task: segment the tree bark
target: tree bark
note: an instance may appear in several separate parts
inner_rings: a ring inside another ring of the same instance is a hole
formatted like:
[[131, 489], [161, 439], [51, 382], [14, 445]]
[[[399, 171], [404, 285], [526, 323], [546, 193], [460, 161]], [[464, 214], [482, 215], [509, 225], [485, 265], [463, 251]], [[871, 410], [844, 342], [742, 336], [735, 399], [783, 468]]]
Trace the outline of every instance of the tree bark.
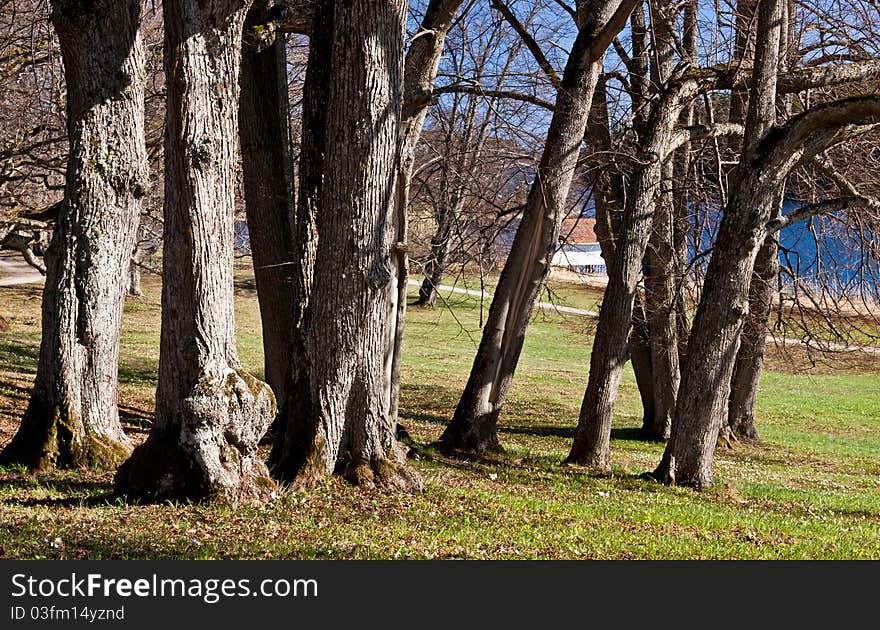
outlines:
[[129, 257], [132, 250], [143, 197], [149, 181], [144, 134], [144, 98], [145, 56], [138, 30], [141, 11], [140, 0], [97, 0], [86, 5], [74, 1], [54, 0], [51, 18], [61, 45], [67, 89], [68, 132], [70, 141], [65, 198], [47, 259], [47, 275], [42, 308], [42, 337], [35, 386], [19, 431], [0, 456], [2, 464], [19, 463], [32, 468], [63, 467], [113, 468], [127, 456], [131, 446], [120, 425], [117, 406], [119, 339]]
[[749, 311], [749, 287], [759, 247], [777, 195], [776, 187], [784, 180], [784, 173], [766, 174], [763, 167], [768, 155], [761, 143], [776, 121], [776, 85], [786, 0], [767, 0], [759, 8], [758, 29], [753, 84], [750, 93], [745, 137], [749, 139], [734, 177], [735, 187], [724, 213], [707, 273], [688, 348], [689, 359], [684, 370], [673, 432], [654, 476], [664, 483], [704, 488], [712, 484], [712, 465], [717, 438], [726, 414], [732, 375], [740, 342], [742, 324]]
[[[441, 448], [478, 453], [501, 448], [497, 435], [497, 422], [517, 365], [530, 315], [549, 270], [549, 264], [557, 244], [561, 221], [567, 206], [567, 197], [586, 128], [594, 91], [602, 68], [605, 50], [598, 45], [612, 21], [620, 17], [621, 2], [600, 0], [594, 3], [595, 12], [586, 12], [565, 67], [538, 172], [528, 196], [522, 219], [496, 288], [479, 348], [466, 386], [452, 419], [439, 440]], [[611, 29], [619, 30], [623, 24], [618, 20]], [[628, 6], [624, 20], [633, 6]]]
[[[643, 263], [645, 294], [645, 306], [650, 339], [655, 414], [653, 423], [643, 427], [643, 436], [649, 439], [664, 440], [670, 435], [679, 381], [678, 332], [677, 312], [675, 307], [677, 287], [675, 239], [675, 201], [673, 187], [674, 161], [670, 155], [660, 166], [657, 199], [653, 203], [653, 216], [649, 241]], [[655, 53], [652, 68], [652, 84], [661, 87], [670, 79], [675, 67], [675, 50], [676, 2], [655, 2], [652, 17], [652, 29]]]
[[[418, 476], [408, 465], [395, 436], [396, 421], [388, 412], [386, 360], [390, 330], [389, 305], [393, 283], [396, 190], [402, 103], [404, 8], [396, 0], [368, 0], [357, 3], [328, 3], [318, 7], [312, 38], [305, 104], [309, 146], [300, 193], [313, 203], [318, 237], [310, 295], [302, 335], [307, 365], [306, 403], [288, 411], [288, 421], [273, 470], [281, 478], [307, 485], [334, 471], [356, 484], [412, 491], [422, 488]], [[314, 90], [324, 98], [316, 100]]]
[[[730, 399], [728, 403], [727, 428], [732, 435], [740, 439], [757, 440], [758, 436], [754, 414], [758, 391], [764, 360], [772, 301], [776, 294], [775, 285], [779, 269], [778, 242], [775, 235], [769, 235], [765, 240], [757, 256], [749, 290], [749, 313], [744, 322], [740, 345], [732, 378]], [[779, 71], [786, 71], [797, 52], [799, 42], [795, 41], [796, 10], [792, 0], [786, 0], [785, 9], [784, 29], [781, 33]], [[779, 187], [773, 203], [771, 218], [780, 217], [785, 195], [785, 184]], [[789, 115], [791, 108], [791, 95], [781, 96], [783, 110]]]
[[[645, 135], [641, 142], [644, 154], [634, 176], [616, 247], [614, 262], [609, 269], [609, 280], [602, 303], [590, 363], [590, 373], [572, 448], [566, 462], [584, 465], [600, 470], [610, 470], [610, 438], [613, 410], [627, 352], [627, 343], [641, 268], [650, 236], [655, 205], [672, 135], [682, 107], [699, 89], [694, 82], [677, 79], [670, 82], [652, 110]], [[656, 355], [652, 353], [652, 367], [656, 374]], [[655, 405], [658, 383], [654, 379]]]
[[144, 255], [144, 251], [135, 245], [131, 256], [129, 260], [128, 272], [127, 295], [133, 297], [140, 297], [143, 295], [141, 283], [141, 265]]
[[[764, 359], [772, 300], [776, 293], [775, 284], [779, 267], [778, 244], [774, 236], [770, 234], [765, 240], [757, 256], [749, 290], [749, 311], [744, 323], [738, 352], [732, 378], [727, 421], [733, 436], [756, 441], [758, 436], [754, 418], [754, 410]], [[777, 208], [781, 205], [781, 195], [774, 202]]]
[[235, 170], [238, 147], [238, 103], [242, 29], [249, 2], [166, 0], [163, 4], [165, 32], [165, 69], [167, 84], [162, 324], [155, 423], [148, 438], [116, 472], [115, 490], [134, 499], [151, 501], [216, 499], [232, 505], [264, 501], [274, 495], [274, 485], [256, 452], [257, 444], [275, 414], [275, 401], [269, 386], [246, 373], [237, 356], [234, 331], [233, 300], [233, 227]]
[[293, 162], [289, 124], [289, 107], [285, 42], [280, 32], [270, 41], [257, 40], [255, 27], [266, 22], [273, 4], [272, 0], [256, 0], [248, 13], [244, 25], [239, 120], [239, 129], [242, 157], [244, 203], [246, 211], [254, 272], [261, 317], [265, 380], [272, 389], [280, 408], [285, 404], [292, 365], [291, 356], [295, 323], [294, 286], [295, 236]]
[[[615, 253], [615, 235], [619, 233], [622, 212], [618, 205], [625, 198], [623, 178], [617, 166], [607, 162], [604, 167], [593, 175], [593, 196], [595, 201], [596, 217], [595, 230], [607, 271], [613, 265]], [[629, 353], [643, 408], [643, 427], [653, 426], [655, 416], [654, 395], [649, 333], [641, 297], [637, 294], [633, 314], [632, 328], [628, 342]], [[587, 141], [593, 151], [611, 155], [613, 150], [604, 80], [600, 80], [597, 84], [587, 127]], [[637, 7], [631, 17], [632, 28], [637, 34], [643, 32], [643, 7]], [[643, 53], [639, 47], [640, 37], [634, 35], [633, 52], [634, 63]]]

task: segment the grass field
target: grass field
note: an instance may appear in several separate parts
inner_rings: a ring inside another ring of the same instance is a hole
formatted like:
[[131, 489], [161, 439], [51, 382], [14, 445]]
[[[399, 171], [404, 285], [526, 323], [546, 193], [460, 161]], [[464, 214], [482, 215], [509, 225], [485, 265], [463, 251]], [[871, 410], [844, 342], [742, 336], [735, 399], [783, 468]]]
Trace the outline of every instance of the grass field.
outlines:
[[[638, 441], [639, 402], [631, 371], [625, 374], [613, 432], [614, 473], [601, 477], [558, 465], [570, 445], [587, 374], [593, 325], [586, 318], [543, 312], [535, 316], [500, 428], [506, 456], [469, 461], [446, 459], [424, 447], [415, 465], [426, 481], [426, 491], [416, 497], [356, 489], [332, 479], [308, 493], [284, 492], [265, 508], [244, 508], [234, 513], [223, 507], [179, 504], [128, 506], [110, 495], [112, 474], [75, 471], [33, 476], [20, 470], [0, 469], [0, 558], [819, 558], [880, 558], [880, 368], [877, 357], [844, 357], [816, 365], [809, 374], [794, 373], [810, 363], [795, 350], [771, 355], [757, 410], [761, 445], [718, 449], [715, 488], [705, 492], [663, 487], [638, 477], [658, 462], [663, 445]], [[401, 406], [402, 421], [418, 444], [427, 445], [439, 436], [464, 384], [480, 336], [478, 299], [449, 294], [436, 310], [409, 310]], [[0, 288], [0, 313], [7, 328], [0, 333], [0, 447], [10, 440], [28, 398], [39, 345], [39, 287]], [[152, 409], [158, 353], [159, 287], [155, 280], [145, 279], [146, 297], [127, 303], [122, 347], [120, 404], [129, 433], [139, 440], [147, 434]], [[260, 324], [252, 278], [242, 269], [237, 274], [237, 323], [240, 357], [253, 372], [261, 373]], [[569, 305], [585, 307], [596, 302], [595, 292], [571, 286], [556, 286]]]

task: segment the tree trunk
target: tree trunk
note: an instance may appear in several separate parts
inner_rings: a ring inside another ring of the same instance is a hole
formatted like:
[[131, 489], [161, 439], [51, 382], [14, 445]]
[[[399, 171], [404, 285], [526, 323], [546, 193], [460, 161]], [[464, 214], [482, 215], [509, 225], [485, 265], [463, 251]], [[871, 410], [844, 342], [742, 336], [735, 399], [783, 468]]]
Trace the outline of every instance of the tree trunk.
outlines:
[[[766, 238], [757, 256], [749, 291], [749, 314], [744, 323], [732, 381], [730, 399], [728, 403], [727, 429], [734, 437], [750, 440], [758, 440], [758, 435], [754, 415], [754, 411], [764, 359], [770, 315], [779, 267], [777, 235], [771, 235]], [[785, 18], [780, 44], [780, 71], [787, 70], [792, 59], [797, 56], [798, 43], [793, 34], [796, 26], [796, 8], [791, 0], [787, 0], [784, 6]], [[785, 196], [785, 185], [779, 187], [770, 218], [780, 217]], [[782, 109], [790, 116], [792, 101], [792, 95], [782, 95]]]
[[[615, 254], [615, 234], [620, 232], [621, 213], [616, 204], [625, 199], [623, 178], [614, 164], [607, 164], [594, 177], [593, 186], [596, 214], [595, 230], [606, 265], [606, 270], [610, 270]], [[653, 381], [650, 348], [650, 339], [641, 297], [637, 294], [633, 314], [633, 323], [628, 343], [629, 353], [643, 408], [643, 429], [654, 425], [655, 415]], [[607, 95], [603, 79], [597, 83], [587, 128], [587, 140], [594, 153], [601, 152], [611, 156], [614, 149], [611, 137], [607, 103]], [[630, 18], [633, 28], [638, 35], [644, 19], [644, 8], [637, 7]], [[634, 58], [641, 53], [638, 47], [639, 37], [634, 36]]]
[[717, 439], [726, 414], [732, 375], [740, 342], [742, 324], [749, 311], [749, 287], [757, 255], [784, 173], [765, 174], [763, 164], [767, 151], [760, 144], [776, 120], [776, 84], [785, 0], [767, 0], [759, 8], [758, 40], [745, 137], [750, 140], [745, 147], [735, 179], [735, 187], [724, 213], [707, 273], [688, 346], [688, 360], [684, 369], [673, 430], [662, 459], [653, 475], [664, 483], [704, 488], [712, 484], [712, 465]]
[[[691, 82], [676, 82], [669, 85], [654, 107], [642, 143], [644, 154], [641, 165], [636, 171], [619, 235], [615, 242], [616, 248], [614, 262], [609, 268], [609, 279], [602, 302], [590, 363], [590, 373], [572, 448], [566, 462], [584, 465], [601, 470], [610, 470], [610, 436], [614, 405], [627, 353], [627, 343], [641, 268], [650, 236], [655, 204], [671, 137], [683, 104], [693, 96], [697, 87]], [[652, 352], [652, 369], [657, 373], [656, 358]], [[658, 384], [654, 379], [655, 405]]]
[[456, 220], [460, 216], [464, 203], [464, 195], [459, 195], [453, 201], [452, 208], [449, 207], [448, 200], [444, 200], [437, 217], [438, 223], [437, 228], [431, 242], [431, 256], [425, 267], [425, 275], [419, 290], [419, 296], [415, 305], [435, 307], [438, 289], [442, 282], [452, 245], [452, 229]]
[[291, 353], [295, 328], [294, 282], [295, 238], [293, 164], [289, 126], [289, 108], [285, 42], [283, 35], [277, 34], [271, 42], [258, 41], [254, 34], [254, 27], [267, 21], [272, 0], [256, 0], [248, 13], [245, 23], [242, 59], [239, 129], [242, 157], [244, 202], [262, 325], [265, 377], [281, 408], [285, 404], [292, 363]]
[[389, 415], [396, 421], [399, 406], [401, 365], [407, 300], [409, 263], [408, 252], [408, 210], [416, 147], [420, 138], [448, 31], [464, 0], [430, 0], [418, 34], [405, 57], [403, 89], [395, 204], [395, 244], [393, 250], [396, 263], [392, 269], [391, 292], [389, 296], [389, 337], [386, 352], [386, 382], [385, 387]]
[[135, 246], [129, 261], [128, 270], [128, 282], [127, 295], [134, 297], [141, 297], [143, 294], [141, 284], [141, 265], [143, 258], [143, 250]]
[[607, 2], [588, 15], [581, 25], [564, 71], [538, 172], [528, 196], [522, 219], [496, 288], [478, 351], [466, 386], [452, 419], [439, 440], [442, 448], [480, 453], [501, 448], [497, 436], [497, 422], [517, 365], [530, 315], [548, 273], [550, 260], [557, 244], [560, 225], [567, 206], [567, 197], [587, 124], [593, 95], [603, 64], [604, 52], [593, 51], [594, 38], [608, 22], [620, 3]]
[[[395, 436], [395, 420], [389, 413], [385, 360], [389, 337], [389, 298], [395, 262], [392, 246], [395, 233], [395, 194], [402, 100], [404, 9], [396, 0], [368, 0], [357, 3], [328, 3], [319, 7], [312, 38], [305, 119], [311, 127], [309, 141], [318, 143], [323, 151], [309, 149], [308, 158], [317, 160], [305, 168], [310, 179], [301, 186], [301, 194], [313, 199], [318, 237], [310, 297], [303, 330], [304, 351], [308, 359], [307, 404], [300, 417], [289, 418], [275, 473], [284, 478], [304, 485], [335, 471], [355, 483], [411, 491], [421, 489], [421, 481], [408, 465]], [[323, 93], [323, 102], [313, 100], [312, 89]]]
[[663, 440], [669, 437], [673, 420], [679, 381], [678, 332], [678, 315], [676, 307], [677, 274], [674, 235], [674, 202], [671, 188], [673, 161], [669, 160], [661, 169], [662, 175], [660, 196], [655, 205], [652, 228], [644, 263], [645, 298], [650, 339], [655, 414], [653, 424], [643, 428], [644, 436], [649, 439]]
[[164, 0], [163, 7], [165, 31], [165, 69], [167, 85], [162, 323], [156, 417], [149, 437], [116, 472], [116, 490], [132, 498], [151, 501], [217, 499], [233, 505], [262, 501], [274, 495], [274, 485], [256, 451], [257, 444], [274, 416], [276, 403], [269, 387], [243, 371], [236, 352], [233, 310], [233, 227], [235, 170], [237, 157], [239, 77], [242, 29], [249, 2]]
[[[739, 438], [757, 440], [758, 436], [754, 419], [754, 410], [764, 358], [772, 300], [776, 292], [775, 286], [779, 265], [777, 240], [772, 235], [766, 238], [757, 256], [749, 290], [749, 313], [745, 320], [741, 336], [741, 341], [735, 364], [728, 407], [728, 424], [732, 433]], [[781, 204], [781, 194], [775, 204], [778, 209]]]
[[[677, 312], [675, 305], [677, 288], [675, 238], [675, 201], [673, 188], [674, 160], [670, 156], [661, 166], [658, 196], [654, 206], [651, 233], [643, 264], [645, 292], [645, 306], [650, 337], [655, 416], [652, 424], [643, 428], [643, 437], [660, 440], [668, 438], [672, 424], [679, 381], [678, 330]], [[675, 67], [675, 31], [677, 15], [676, 2], [663, 1], [654, 3], [652, 18], [652, 30], [655, 53], [651, 67], [653, 86], [663, 86], [668, 82]]]
[[140, 0], [98, 0], [85, 6], [77, 1], [53, 0], [51, 18], [60, 41], [67, 88], [68, 133], [70, 141], [65, 198], [47, 259], [47, 276], [42, 305], [42, 338], [35, 386], [19, 431], [0, 456], [2, 464], [19, 463], [33, 468], [60, 467], [115, 467], [129, 453], [130, 445], [120, 425], [117, 406], [119, 337], [126, 286], [126, 272], [149, 176], [144, 136], [144, 94], [145, 56], [138, 30], [141, 11]]

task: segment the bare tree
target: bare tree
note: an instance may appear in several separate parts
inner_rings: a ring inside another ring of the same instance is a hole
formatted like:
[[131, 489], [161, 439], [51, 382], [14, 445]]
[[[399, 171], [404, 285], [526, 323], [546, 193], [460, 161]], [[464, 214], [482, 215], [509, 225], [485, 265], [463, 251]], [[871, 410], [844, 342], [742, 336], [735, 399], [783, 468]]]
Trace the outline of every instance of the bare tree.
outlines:
[[833, 146], [869, 129], [880, 120], [880, 99], [875, 96], [854, 97], [814, 106], [782, 125], [775, 125], [780, 45], [784, 28], [785, 1], [766, 0], [758, 8], [758, 39], [745, 134], [747, 140], [736, 176], [736, 182], [725, 210], [706, 275], [704, 290], [694, 319], [672, 433], [661, 462], [654, 475], [663, 482], [702, 488], [712, 484], [712, 465], [716, 442], [726, 411], [732, 375], [744, 320], [749, 308], [748, 295], [756, 258], [762, 242], [780, 225], [793, 221], [795, 217], [777, 219], [770, 223], [779, 188], [796, 166]]
[[542, 158], [511, 250], [495, 291], [487, 322], [468, 382], [452, 419], [440, 439], [443, 448], [479, 452], [501, 448], [497, 436], [497, 420], [514, 374], [532, 309], [549, 270], [550, 259], [557, 245], [559, 230], [586, 126], [595, 87], [601, 72], [606, 49], [626, 21], [635, 3], [628, 1], [579, 2], [579, 29], [562, 76]]

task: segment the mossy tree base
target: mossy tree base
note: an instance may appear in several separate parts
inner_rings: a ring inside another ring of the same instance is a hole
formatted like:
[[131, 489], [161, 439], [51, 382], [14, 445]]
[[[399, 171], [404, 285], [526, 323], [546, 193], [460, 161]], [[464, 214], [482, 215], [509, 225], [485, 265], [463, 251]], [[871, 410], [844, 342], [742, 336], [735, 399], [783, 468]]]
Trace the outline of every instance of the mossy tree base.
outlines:
[[374, 457], [369, 460], [356, 460], [337, 470], [337, 474], [356, 486], [366, 488], [375, 488], [413, 494], [419, 493], [424, 490], [423, 482], [415, 469], [403, 462], [398, 462], [391, 459]]
[[113, 470], [131, 454], [131, 446], [123, 434], [116, 436], [101, 435], [86, 429], [76, 415], [60, 406], [46, 404], [34, 396], [31, 401], [18, 431], [12, 440], [0, 454], [0, 466], [20, 465], [34, 471], [43, 471], [57, 468], [105, 470]]
[[277, 489], [266, 467], [257, 455], [257, 445], [275, 414], [274, 398], [268, 386], [239, 370], [230, 372], [224, 379], [203, 379], [185, 400], [173, 418], [158, 418], [156, 427], [149, 437], [116, 472], [115, 490], [119, 494], [136, 501], [157, 502], [169, 500], [200, 501], [220, 500], [236, 507], [245, 504], [262, 504], [275, 497]]

